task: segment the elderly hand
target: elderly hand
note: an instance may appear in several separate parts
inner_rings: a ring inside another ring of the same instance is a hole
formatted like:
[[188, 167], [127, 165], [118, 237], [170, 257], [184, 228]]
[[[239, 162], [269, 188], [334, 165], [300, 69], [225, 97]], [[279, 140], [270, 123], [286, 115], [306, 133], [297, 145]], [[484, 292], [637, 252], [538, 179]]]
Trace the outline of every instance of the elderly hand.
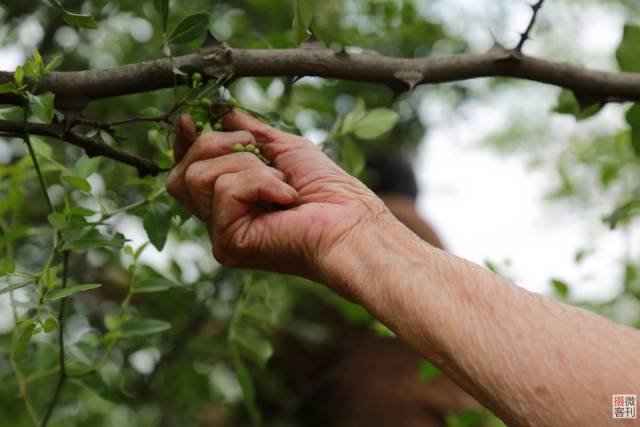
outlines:
[[[377, 223], [381, 218], [392, 217], [382, 202], [358, 180], [348, 175], [307, 139], [279, 131], [246, 114], [231, 112], [226, 115], [223, 122], [226, 132], [210, 132], [197, 136], [194, 125], [189, 116], [183, 115], [178, 119], [174, 147], [176, 164], [166, 184], [167, 191], [200, 218], [207, 225], [215, 258], [224, 266], [259, 269], [297, 275], [324, 282], [330, 274], [326, 261], [330, 253], [344, 242], [368, 228], [363, 226]], [[233, 151], [236, 144], [255, 144], [271, 162], [272, 167], [265, 165], [255, 154]]]

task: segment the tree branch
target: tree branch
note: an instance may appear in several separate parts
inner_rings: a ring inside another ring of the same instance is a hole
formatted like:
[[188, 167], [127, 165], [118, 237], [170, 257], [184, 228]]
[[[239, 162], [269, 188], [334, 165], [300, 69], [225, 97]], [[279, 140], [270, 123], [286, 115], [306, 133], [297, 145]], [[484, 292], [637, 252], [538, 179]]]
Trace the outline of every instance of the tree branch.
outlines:
[[[177, 67], [188, 65], [196, 66], [209, 78], [236, 78], [252, 76], [278, 76], [282, 77], [311, 76], [387, 84], [398, 89], [409, 89], [418, 84], [451, 82], [482, 77], [501, 76], [530, 80], [565, 88], [599, 102], [640, 100], [640, 73], [612, 72], [595, 70], [569, 64], [550, 61], [522, 54], [516, 50], [510, 50], [498, 45], [484, 54], [459, 54], [439, 57], [419, 58], [399, 58], [384, 56], [372, 51], [355, 54], [327, 49], [233, 49], [221, 44], [201, 49], [199, 53], [174, 58]], [[78, 108], [93, 100], [172, 87], [175, 81], [170, 59], [159, 59], [107, 69], [66, 72], [52, 72], [44, 77], [40, 90], [54, 92], [58, 104]], [[16, 99], [0, 94], [0, 103], [17, 104]], [[0, 83], [12, 80], [11, 73], [1, 72]]]
[[[62, 125], [56, 124], [50, 124], [26, 123], [26, 127], [29, 134], [53, 137], [83, 148], [86, 153], [89, 157], [100, 156], [107, 157], [132, 166], [136, 168], [141, 176], [148, 175], [156, 175], [163, 170], [154, 161], [136, 156], [110, 146], [101, 141], [99, 138], [85, 136], [65, 129]], [[25, 124], [10, 121], [0, 120], [0, 131], [5, 135], [10, 135], [21, 138], [25, 129]]]
[[525, 31], [521, 35], [521, 37], [515, 49], [517, 52], [521, 52], [523, 47], [526, 42], [530, 37], [531, 32], [535, 24], [538, 14], [538, 13], [542, 6], [545, 0], [538, 0], [535, 4], [531, 5], [532, 11], [532, 15], [527, 27]]

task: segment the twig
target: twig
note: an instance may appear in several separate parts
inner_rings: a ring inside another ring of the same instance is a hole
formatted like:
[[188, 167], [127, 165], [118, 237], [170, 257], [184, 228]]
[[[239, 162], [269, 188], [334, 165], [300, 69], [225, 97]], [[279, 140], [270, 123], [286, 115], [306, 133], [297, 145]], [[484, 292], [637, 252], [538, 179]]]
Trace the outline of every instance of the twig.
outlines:
[[521, 52], [523, 47], [526, 42], [530, 37], [531, 32], [535, 24], [538, 14], [538, 13], [542, 6], [545, 0], [538, 0], [535, 4], [531, 5], [532, 11], [532, 15], [527, 27], [525, 31], [521, 33], [521, 37], [515, 49], [517, 52]]
[[[57, 384], [46, 412], [41, 424], [41, 427], [46, 427], [60, 396], [61, 391], [66, 381], [67, 377], [65, 362], [64, 335], [64, 311], [66, 298], [61, 298], [58, 317], [58, 331], [59, 353], [59, 360], [60, 372]], [[63, 264], [62, 289], [66, 288], [68, 275], [69, 250], [63, 252]]]
[[[132, 166], [136, 168], [141, 176], [148, 175], [154, 176], [164, 170], [157, 165], [154, 161], [136, 156], [106, 144], [98, 138], [85, 136], [75, 132], [66, 129], [62, 126], [54, 123], [49, 125], [29, 122], [26, 126], [30, 134], [53, 137], [83, 148], [89, 157], [100, 156], [104, 156]], [[0, 120], [0, 132], [18, 137], [23, 137], [24, 125], [20, 123], [2, 120]]]
[[50, 212], [53, 213], [54, 209], [52, 202], [49, 196], [47, 187], [36, 156], [34, 149], [33, 149], [30, 137], [29, 124], [27, 119], [29, 115], [29, 108], [28, 104], [25, 104], [24, 109], [23, 133], [22, 137], [27, 147], [41, 187], [42, 192], [45, 198]]

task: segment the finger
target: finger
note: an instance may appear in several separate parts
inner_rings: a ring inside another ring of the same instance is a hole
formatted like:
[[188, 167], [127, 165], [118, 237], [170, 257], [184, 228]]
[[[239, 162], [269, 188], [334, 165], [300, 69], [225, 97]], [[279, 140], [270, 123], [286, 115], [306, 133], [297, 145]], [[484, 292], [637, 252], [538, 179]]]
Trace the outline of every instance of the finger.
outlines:
[[274, 163], [275, 167], [282, 169], [288, 174], [292, 173], [287, 166], [289, 162], [282, 162], [281, 155], [303, 148], [308, 149], [309, 153], [316, 153], [311, 156], [318, 156], [320, 149], [307, 139], [303, 137], [279, 131], [250, 115], [242, 113], [236, 111], [232, 111], [223, 117], [223, 124], [226, 130], [244, 130], [250, 132], [256, 139], [256, 145], [261, 149], [263, 154]]
[[244, 130], [252, 133], [259, 142], [269, 142], [283, 134], [281, 132], [250, 115], [235, 111], [231, 111], [224, 116], [223, 121], [223, 126], [226, 131], [237, 131]]
[[195, 141], [197, 137], [196, 128], [191, 117], [187, 114], [181, 114], [176, 121], [176, 132], [173, 145], [174, 155], [174, 159], [176, 163], [180, 162], [189, 149]]
[[213, 201], [213, 211], [214, 235], [221, 235], [229, 226], [242, 217], [255, 211], [256, 203], [274, 203], [280, 205], [291, 205], [299, 198], [298, 192], [265, 166], [258, 168], [245, 170], [235, 173], [221, 175], [216, 182]]
[[[248, 153], [234, 153], [228, 155], [194, 162], [188, 168], [185, 174], [185, 184], [192, 203], [198, 215], [202, 220], [207, 221], [211, 214], [212, 200], [217, 179], [221, 176], [226, 174], [235, 173], [245, 170], [260, 168], [265, 166], [255, 155]], [[284, 175], [275, 169], [271, 168], [266, 168], [272, 173], [281, 179]]]
[[240, 144], [245, 145], [249, 143], [256, 143], [253, 137], [249, 132], [243, 131], [226, 133], [220, 132], [209, 132], [202, 135], [196, 139], [182, 159], [173, 169], [167, 181], [166, 186], [167, 192], [177, 199], [193, 212], [197, 214], [185, 184], [185, 173], [189, 166], [194, 162], [210, 158], [213, 158], [232, 153], [235, 144]]

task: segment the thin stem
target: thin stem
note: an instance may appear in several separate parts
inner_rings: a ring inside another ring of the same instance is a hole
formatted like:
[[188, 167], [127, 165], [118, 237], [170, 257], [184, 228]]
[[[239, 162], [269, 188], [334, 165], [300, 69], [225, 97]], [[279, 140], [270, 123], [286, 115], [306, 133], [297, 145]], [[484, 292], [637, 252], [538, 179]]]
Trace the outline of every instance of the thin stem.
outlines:
[[[59, 353], [59, 360], [60, 372], [58, 381], [53, 395], [41, 424], [41, 427], [45, 427], [48, 423], [55, 407], [58, 401], [63, 387], [67, 378], [67, 375], [65, 361], [64, 338], [64, 311], [66, 298], [62, 298], [60, 301], [60, 305], [58, 317], [58, 331]], [[62, 289], [66, 288], [68, 275], [68, 271], [69, 251], [63, 251], [63, 268]]]
[[34, 150], [32, 146], [30, 137], [28, 129], [28, 119], [29, 111], [28, 104], [25, 104], [24, 111], [24, 119], [23, 138], [28, 148], [29, 153], [36, 171], [41, 188], [44, 195], [50, 212], [53, 213], [54, 209], [53, 205], [48, 193], [46, 184], [43, 176]]

